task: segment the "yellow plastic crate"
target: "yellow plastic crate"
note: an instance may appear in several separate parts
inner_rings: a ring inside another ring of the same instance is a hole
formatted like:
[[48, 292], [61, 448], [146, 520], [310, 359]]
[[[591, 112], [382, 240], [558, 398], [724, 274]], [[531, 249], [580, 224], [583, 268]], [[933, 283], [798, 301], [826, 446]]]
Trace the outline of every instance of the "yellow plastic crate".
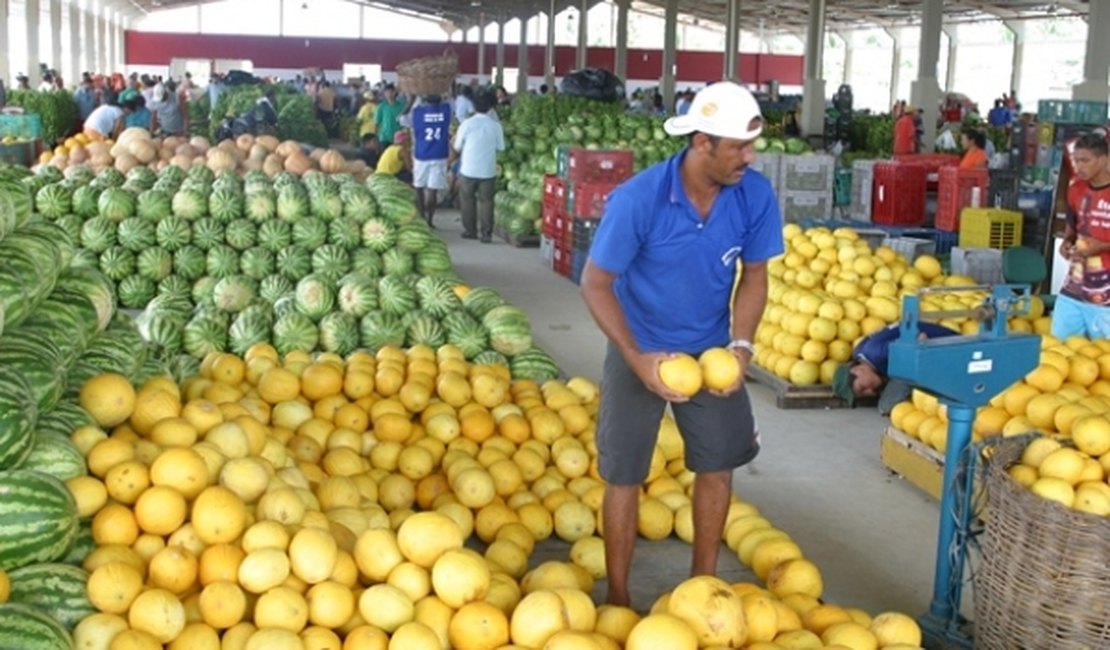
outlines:
[[1022, 241], [1022, 232], [1023, 216], [1021, 212], [989, 208], [966, 208], [961, 211], [959, 237], [959, 246], [965, 248], [984, 248], [1003, 249], [1019, 245]]

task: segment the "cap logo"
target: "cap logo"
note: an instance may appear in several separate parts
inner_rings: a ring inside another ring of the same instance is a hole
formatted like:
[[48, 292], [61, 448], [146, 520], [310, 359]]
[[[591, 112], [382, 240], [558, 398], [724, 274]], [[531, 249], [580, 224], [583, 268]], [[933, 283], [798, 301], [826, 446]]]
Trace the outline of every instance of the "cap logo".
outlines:
[[708, 102], [703, 106], [701, 108], [701, 113], [704, 117], [708, 118], [712, 117], [717, 113], [719, 109], [716, 103], [712, 102]]

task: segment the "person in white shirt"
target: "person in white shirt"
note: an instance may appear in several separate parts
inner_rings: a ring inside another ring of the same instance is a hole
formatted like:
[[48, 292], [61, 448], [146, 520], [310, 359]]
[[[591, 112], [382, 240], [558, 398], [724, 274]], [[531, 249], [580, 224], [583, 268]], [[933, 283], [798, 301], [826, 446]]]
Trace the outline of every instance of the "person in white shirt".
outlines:
[[463, 86], [459, 94], [455, 99], [454, 114], [457, 120], [460, 124], [463, 122], [475, 112], [475, 105], [473, 100], [474, 94], [471, 86]]
[[490, 93], [481, 90], [474, 100], [475, 114], [461, 123], [455, 136], [453, 146], [460, 156], [459, 179], [463, 232], [462, 237], [468, 239], [480, 238], [483, 243], [492, 242], [493, 214], [493, 200], [497, 170], [497, 152], [505, 149], [504, 133], [500, 123], [488, 115], [495, 100]]

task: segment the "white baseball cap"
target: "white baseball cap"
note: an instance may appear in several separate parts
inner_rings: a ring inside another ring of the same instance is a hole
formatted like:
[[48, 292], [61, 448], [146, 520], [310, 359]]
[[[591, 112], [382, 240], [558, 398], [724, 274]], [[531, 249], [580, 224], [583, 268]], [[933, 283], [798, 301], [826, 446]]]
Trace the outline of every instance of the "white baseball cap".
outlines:
[[[664, 129], [669, 135], [680, 136], [701, 132], [715, 136], [740, 140], [750, 140], [758, 137], [762, 131], [762, 117], [759, 105], [753, 95], [745, 88], [733, 82], [722, 81], [710, 85], [697, 93], [686, 115], [672, 117], [664, 122]], [[753, 129], [748, 128], [753, 120], [757, 118], [761, 120], [760, 125]]]

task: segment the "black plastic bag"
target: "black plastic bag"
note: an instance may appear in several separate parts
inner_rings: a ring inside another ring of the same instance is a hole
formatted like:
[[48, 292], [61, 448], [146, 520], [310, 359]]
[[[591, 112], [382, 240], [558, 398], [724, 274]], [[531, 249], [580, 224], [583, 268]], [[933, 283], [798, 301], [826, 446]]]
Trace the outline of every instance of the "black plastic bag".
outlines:
[[599, 101], [610, 102], [624, 101], [625, 95], [625, 83], [610, 71], [598, 68], [586, 68], [572, 72], [563, 78], [560, 84], [559, 90], [562, 94], [587, 98]]
[[225, 74], [223, 81], [225, 85], [231, 86], [250, 85], [256, 85], [262, 83], [262, 80], [251, 73], [240, 70], [231, 70]]

